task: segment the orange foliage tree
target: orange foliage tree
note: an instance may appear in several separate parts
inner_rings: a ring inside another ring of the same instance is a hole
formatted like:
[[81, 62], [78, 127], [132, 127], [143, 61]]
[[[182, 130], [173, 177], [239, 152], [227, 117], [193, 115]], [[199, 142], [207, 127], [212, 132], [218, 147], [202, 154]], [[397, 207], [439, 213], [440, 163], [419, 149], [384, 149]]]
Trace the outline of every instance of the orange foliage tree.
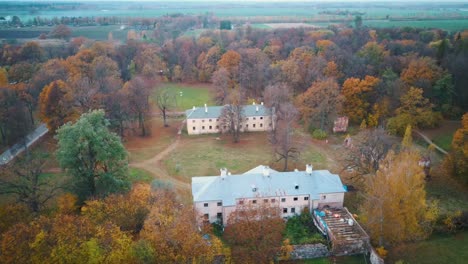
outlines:
[[343, 109], [343, 113], [349, 117], [350, 121], [358, 125], [362, 120], [366, 120], [371, 109], [371, 96], [381, 79], [371, 76], [367, 76], [363, 79], [353, 78], [348, 78], [343, 84], [342, 93], [344, 97]]
[[449, 163], [452, 174], [457, 177], [465, 183], [468, 183], [468, 113], [465, 113], [462, 118], [462, 127], [456, 131], [453, 137], [452, 144], [452, 148], [450, 153], [447, 159]]
[[40, 95], [39, 106], [40, 104], [40, 114], [41, 118], [47, 125], [50, 129], [55, 131], [58, 127], [67, 122], [76, 120], [79, 116], [79, 112], [75, 109], [74, 104], [73, 90], [64, 82], [60, 80], [58, 80], [51, 83], [44, 88]]

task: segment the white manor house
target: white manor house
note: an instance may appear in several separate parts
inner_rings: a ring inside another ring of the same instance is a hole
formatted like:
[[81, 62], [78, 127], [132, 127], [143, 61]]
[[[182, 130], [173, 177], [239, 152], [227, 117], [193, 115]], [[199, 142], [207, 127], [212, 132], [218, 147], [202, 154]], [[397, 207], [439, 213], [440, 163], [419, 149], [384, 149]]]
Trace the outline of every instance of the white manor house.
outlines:
[[[206, 103], [204, 107], [194, 107], [191, 109], [185, 111], [186, 119], [187, 131], [189, 135], [220, 133], [227, 130], [227, 128], [221, 126], [220, 117], [224, 106], [207, 106]], [[271, 116], [271, 109], [263, 105], [263, 103], [259, 104], [254, 104], [252, 105], [243, 105], [243, 113], [245, 120], [241, 123], [240, 131], [244, 132], [249, 131], [266, 131], [270, 130], [275, 126]]]
[[259, 204], [263, 203], [279, 207], [284, 218], [298, 214], [306, 207], [311, 211], [326, 206], [333, 208], [342, 208], [343, 204], [345, 189], [339, 176], [331, 173], [327, 170], [313, 170], [312, 165], [306, 165], [306, 171], [279, 172], [266, 166], [261, 165], [242, 174], [231, 175], [226, 169], [221, 169], [220, 176], [192, 177], [192, 192], [194, 205], [200, 219], [211, 223], [219, 221], [226, 225], [228, 216], [235, 210], [237, 205], [252, 204]]

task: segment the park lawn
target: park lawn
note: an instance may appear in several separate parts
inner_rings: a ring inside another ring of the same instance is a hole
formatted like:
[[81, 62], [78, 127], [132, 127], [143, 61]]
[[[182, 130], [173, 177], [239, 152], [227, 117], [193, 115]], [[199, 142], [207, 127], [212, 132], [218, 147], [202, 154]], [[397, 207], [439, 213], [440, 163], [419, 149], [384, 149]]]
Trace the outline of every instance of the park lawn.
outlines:
[[419, 20], [401, 21], [379, 20], [364, 20], [364, 25], [369, 27], [384, 28], [396, 28], [409, 27], [430, 29], [435, 28], [441, 29], [453, 32], [460, 31], [464, 30], [464, 29], [468, 28], [468, 19], [456, 19], [454, 20]]
[[124, 145], [127, 150], [129, 155], [129, 159], [130, 163], [135, 162], [140, 162], [152, 158], [167, 147], [174, 141], [177, 134], [178, 128], [183, 120], [170, 118], [168, 120], [169, 127], [163, 127], [162, 117], [156, 117], [151, 120], [151, 135], [146, 137], [134, 136], [126, 139]]
[[439, 201], [440, 214], [444, 215], [448, 213], [452, 213], [458, 210], [468, 210], [468, 194], [466, 191], [466, 187], [463, 186], [454, 179], [449, 176], [445, 175], [439, 168], [433, 174], [431, 180], [426, 183], [426, 188], [427, 198], [437, 200]]
[[[176, 95], [176, 105], [175, 109], [170, 110], [183, 111], [193, 108], [193, 106], [199, 107], [204, 106], [205, 103], [210, 106], [210, 105], [214, 105], [213, 97], [211, 92], [211, 88], [209, 84], [194, 84], [172, 83], [163, 83], [159, 88], [165, 88], [173, 90]], [[152, 102], [156, 102], [157, 89], [155, 89], [151, 97]]]
[[133, 183], [151, 183], [154, 179], [153, 175], [149, 172], [143, 169], [131, 167], [129, 167], [129, 180]]
[[267, 139], [266, 133], [243, 133], [240, 138], [240, 142], [236, 144], [232, 143], [232, 137], [229, 135], [206, 135], [192, 136], [184, 135], [178, 147], [165, 158], [164, 163], [169, 174], [187, 181], [194, 176], [206, 176], [219, 174], [219, 169], [225, 167], [233, 174], [242, 173], [261, 164], [269, 165], [271, 160], [271, 149]]
[[401, 244], [394, 248], [390, 249], [388, 257], [385, 261], [387, 263], [394, 263], [395, 261], [402, 260], [406, 263], [417, 264], [417, 263], [432, 264], [446, 263], [457, 264], [465, 263], [468, 258], [468, 230], [465, 230], [453, 235], [447, 234], [433, 234], [429, 239], [413, 243], [409, 243]]
[[453, 138], [453, 134], [447, 134], [445, 135], [440, 135], [434, 138], [433, 141], [434, 143], [443, 149], [447, 151], [451, 150], [451, 146]]

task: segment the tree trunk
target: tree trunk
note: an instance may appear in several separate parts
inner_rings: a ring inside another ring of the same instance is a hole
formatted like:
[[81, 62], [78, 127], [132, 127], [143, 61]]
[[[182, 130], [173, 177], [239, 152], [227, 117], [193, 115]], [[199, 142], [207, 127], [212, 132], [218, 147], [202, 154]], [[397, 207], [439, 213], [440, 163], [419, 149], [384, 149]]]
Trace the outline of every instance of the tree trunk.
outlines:
[[286, 157], [284, 159], [284, 166], [283, 171], [286, 171], [288, 167], [288, 155], [286, 155]]
[[164, 127], [168, 127], [166, 113], [166, 107], [163, 107], [162, 111], [164, 124]]

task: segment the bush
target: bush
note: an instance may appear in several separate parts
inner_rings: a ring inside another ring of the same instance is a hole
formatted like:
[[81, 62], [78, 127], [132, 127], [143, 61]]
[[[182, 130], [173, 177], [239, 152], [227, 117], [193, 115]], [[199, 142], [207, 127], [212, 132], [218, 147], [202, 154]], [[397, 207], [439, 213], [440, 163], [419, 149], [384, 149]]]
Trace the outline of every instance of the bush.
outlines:
[[288, 240], [293, 244], [303, 244], [324, 243], [325, 241], [323, 237], [316, 228], [313, 223], [312, 217], [308, 210], [304, 210], [300, 215], [296, 215], [288, 219], [286, 226], [285, 235]]
[[326, 139], [328, 135], [325, 131], [320, 129], [317, 129], [313, 131], [312, 136], [313, 138], [321, 140]]

